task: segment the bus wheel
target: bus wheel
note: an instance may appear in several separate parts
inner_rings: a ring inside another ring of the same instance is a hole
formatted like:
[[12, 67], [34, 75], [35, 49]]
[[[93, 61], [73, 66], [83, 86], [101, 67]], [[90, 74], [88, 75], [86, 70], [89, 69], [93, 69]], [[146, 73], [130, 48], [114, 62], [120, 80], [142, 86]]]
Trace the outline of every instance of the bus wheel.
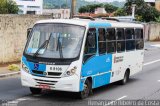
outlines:
[[92, 86], [90, 81], [87, 79], [84, 84], [84, 88], [83, 91], [79, 92], [79, 98], [84, 99], [88, 97], [92, 90]]
[[30, 90], [32, 94], [40, 94], [42, 90], [43, 89], [37, 88], [30, 87]]
[[120, 82], [121, 85], [124, 85], [128, 82], [129, 78], [129, 71], [126, 71], [124, 75], [124, 77]]

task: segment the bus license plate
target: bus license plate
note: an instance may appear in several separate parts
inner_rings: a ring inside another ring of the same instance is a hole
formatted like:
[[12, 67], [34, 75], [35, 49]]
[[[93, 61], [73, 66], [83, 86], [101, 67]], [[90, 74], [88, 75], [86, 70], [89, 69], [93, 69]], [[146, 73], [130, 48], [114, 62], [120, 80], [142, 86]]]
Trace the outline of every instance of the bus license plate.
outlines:
[[46, 84], [41, 84], [40, 83], [39, 88], [44, 89], [50, 89], [50, 86]]

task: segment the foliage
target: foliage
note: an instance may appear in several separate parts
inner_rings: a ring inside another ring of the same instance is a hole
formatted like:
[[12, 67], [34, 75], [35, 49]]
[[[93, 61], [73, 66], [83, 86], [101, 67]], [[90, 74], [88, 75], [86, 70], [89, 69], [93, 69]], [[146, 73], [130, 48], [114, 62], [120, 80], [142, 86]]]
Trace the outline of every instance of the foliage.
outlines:
[[105, 4], [104, 7], [106, 12], [108, 13], [112, 13], [118, 9], [119, 8], [110, 4]]
[[79, 13], [86, 13], [84, 12], [94, 13], [96, 8], [100, 7], [104, 7], [106, 12], [108, 13], [112, 13], [118, 9], [119, 8], [110, 4], [104, 4], [106, 5], [100, 4], [92, 4], [94, 5], [89, 5], [83, 6], [79, 8]]
[[126, 1], [122, 1], [118, 0], [120, 1], [115, 1], [111, 2], [111, 5], [121, 8], [124, 6], [125, 2]]
[[79, 13], [86, 13], [84, 12], [94, 13], [96, 8], [101, 7], [103, 7], [103, 4], [92, 4], [94, 5], [89, 5], [83, 6], [79, 8]]
[[[148, 22], [152, 21], [156, 21], [156, 18], [160, 16], [160, 12], [158, 12], [155, 8], [151, 7], [144, 7], [143, 9], [143, 11], [140, 11], [137, 13], [138, 15], [142, 16], [143, 21], [142, 19], [142, 21]], [[146, 12], [145, 10], [144, 12], [144, 8], [146, 8]], [[141, 14], [139, 13], [141, 12]]]
[[8, 69], [11, 71], [19, 71], [20, 70], [19, 66], [15, 64], [12, 64], [8, 66]]
[[120, 8], [116, 10], [114, 14], [116, 16], [126, 16], [127, 14], [124, 10], [123, 8]]
[[[59, 7], [63, 8], [62, 4], [63, 6], [64, 4], [67, 5], [68, 8], [72, 7], [71, 6], [71, 0], [43, 0], [43, 7], [46, 9], [50, 9], [61, 8]], [[90, 0], [86, 1], [88, 0], [77, 0], [76, 5], [76, 9], [78, 13], [79, 8], [83, 6], [95, 4], [99, 4], [98, 0], [96, 1], [92, 1], [94, 0], [90, 1], [92, 0], [88, 1]], [[121, 8], [124, 6], [125, 2], [126, 1], [120, 1], [122, 2], [116, 1], [111, 2], [110, 4], [115, 6]]]
[[0, 0], [0, 14], [17, 14], [19, 9], [18, 8], [18, 7], [14, 1], [10, 0]]
[[[134, 3], [135, 5], [136, 3], [135, 16], [136, 14], [136, 19], [139, 21], [148, 22], [152, 21], [156, 21], [156, 18], [160, 16], [160, 12], [157, 11], [154, 7], [150, 6], [143, 0], [135, 0]], [[132, 2], [133, 4], [132, 0], [127, 0], [126, 5], [125, 3], [123, 10], [124, 8], [124, 10], [128, 15], [131, 14], [132, 14]]]
[[157, 23], [158, 21], [160, 24], [160, 16], [155, 18]]

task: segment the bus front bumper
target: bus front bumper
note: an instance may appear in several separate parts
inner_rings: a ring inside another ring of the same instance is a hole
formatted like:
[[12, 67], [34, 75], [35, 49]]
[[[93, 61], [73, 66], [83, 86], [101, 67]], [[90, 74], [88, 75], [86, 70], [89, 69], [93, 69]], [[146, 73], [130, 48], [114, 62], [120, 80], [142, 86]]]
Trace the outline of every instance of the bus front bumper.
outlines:
[[79, 87], [80, 89], [79, 84], [80, 86], [79, 81], [79, 80], [78, 76], [75, 75], [67, 77], [57, 78], [52, 78], [42, 77], [34, 76], [26, 72], [21, 69], [21, 80], [22, 86], [31, 87], [37, 88], [41, 88], [53, 90], [64, 91], [75, 92], [79, 92]]

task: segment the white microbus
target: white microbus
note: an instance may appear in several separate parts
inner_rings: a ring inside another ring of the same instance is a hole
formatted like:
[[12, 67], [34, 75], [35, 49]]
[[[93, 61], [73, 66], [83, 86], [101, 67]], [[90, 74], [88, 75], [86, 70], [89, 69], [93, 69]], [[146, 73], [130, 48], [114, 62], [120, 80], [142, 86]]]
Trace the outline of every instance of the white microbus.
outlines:
[[144, 53], [143, 27], [144, 26], [140, 24], [111, 21], [97, 19], [93, 20], [87, 19], [53, 19], [47, 20], [38, 21], [33, 27], [29, 33], [28, 38], [22, 58], [21, 79], [22, 85], [25, 86], [30, 87], [30, 91], [34, 94], [41, 93], [42, 89], [46, 89], [63, 91], [76, 92], [81, 98], [85, 98], [92, 93], [92, 89], [118, 81], [124, 84], [129, 80], [129, 76], [133, 75], [142, 70]]

